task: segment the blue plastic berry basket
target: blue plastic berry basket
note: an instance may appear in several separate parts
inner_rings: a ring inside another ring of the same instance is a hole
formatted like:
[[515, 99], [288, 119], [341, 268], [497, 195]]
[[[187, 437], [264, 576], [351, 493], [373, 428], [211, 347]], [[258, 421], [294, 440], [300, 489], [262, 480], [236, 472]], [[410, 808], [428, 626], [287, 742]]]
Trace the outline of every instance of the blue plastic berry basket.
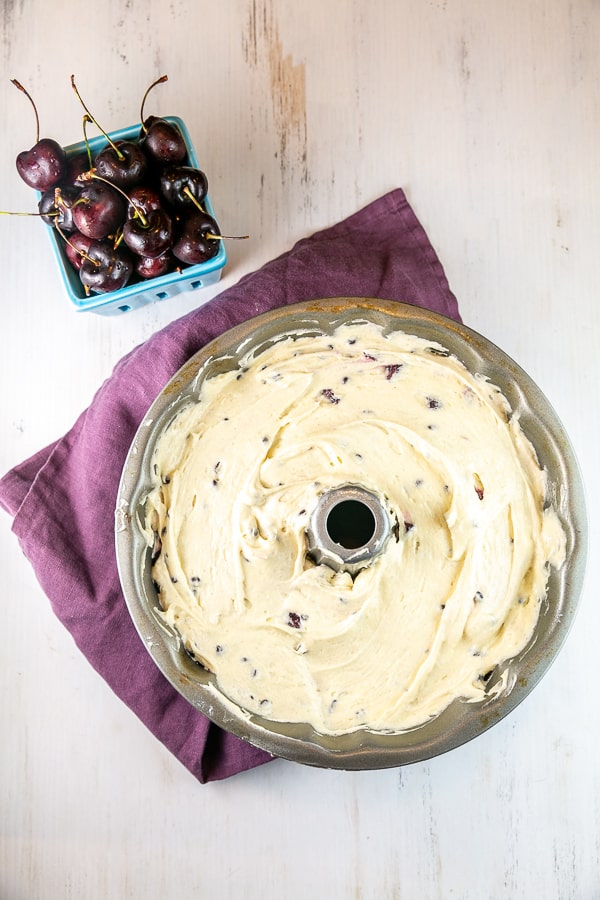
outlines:
[[[180, 293], [202, 289], [218, 282], [227, 259], [224, 241], [219, 241], [219, 252], [206, 263], [188, 266], [179, 271], [175, 271], [159, 277], [134, 282], [119, 290], [103, 294], [87, 294], [78, 274], [66, 257], [63, 240], [52, 227], [47, 227], [54, 253], [65, 289], [74, 308], [78, 311], [88, 311], [103, 315], [118, 315], [158, 301], [164, 301]], [[199, 168], [198, 160], [187, 129], [183, 121], [177, 117], [165, 116], [168, 121], [177, 125], [181, 131], [187, 148], [187, 165]], [[140, 134], [141, 123], [109, 133], [111, 140], [136, 140]], [[108, 143], [103, 135], [89, 140], [88, 143], [93, 156]], [[67, 156], [71, 157], [87, 151], [84, 141], [65, 147]], [[216, 218], [208, 195], [202, 203], [208, 214]]]

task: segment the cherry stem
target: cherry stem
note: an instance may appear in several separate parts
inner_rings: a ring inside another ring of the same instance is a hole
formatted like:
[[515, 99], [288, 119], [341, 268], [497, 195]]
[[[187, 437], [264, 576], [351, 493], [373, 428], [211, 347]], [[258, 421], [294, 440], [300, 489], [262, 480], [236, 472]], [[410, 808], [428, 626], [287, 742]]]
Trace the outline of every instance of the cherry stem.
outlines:
[[93, 166], [93, 160], [90, 146], [86, 131], [87, 124], [93, 121], [90, 116], [86, 113], [83, 118], [82, 127], [88, 160], [90, 170]]
[[168, 80], [168, 76], [165, 74], [160, 77], [151, 84], [147, 89], [143, 97], [140, 110], [140, 117], [142, 129], [146, 135], [148, 131], [144, 123], [144, 115], [143, 115], [146, 99], [148, 95], [153, 88], [159, 84], [166, 82]]
[[[211, 233], [206, 233], [205, 237], [209, 239], [220, 240], [226, 239], [231, 240], [242, 240], [249, 239], [249, 235], [234, 236], [228, 235], [219, 235]], [[183, 189], [183, 192], [194, 204], [201, 212], [206, 213], [205, 209], [202, 206], [188, 186]]]
[[249, 239], [250, 235], [242, 235], [238, 236], [224, 235], [210, 233], [206, 233], [205, 237], [208, 239], [221, 240], [242, 240]]
[[62, 194], [61, 188], [57, 186], [54, 191], [54, 204], [57, 210], [60, 208], [65, 209], [69, 208], [66, 203]]
[[95, 119], [82, 99], [75, 82], [75, 77], [72, 73], [71, 78], [71, 85], [81, 104], [89, 117], [90, 121], [99, 129], [106, 139], [111, 147], [117, 155], [118, 159], [122, 161], [125, 158], [123, 153], [118, 148], [106, 132]]
[[12, 211], [0, 210], [0, 215], [27, 216], [35, 216], [39, 217], [43, 216], [52, 217], [60, 215], [58, 211], [45, 213], [35, 212]]
[[127, 194], [122, 189], [112, 182], [102, 176], [100, 176], [93, 170], [86, 174], [85, 180], [96, 180], [104, 182], [123, 196], [127, 202], [129, 206], [133, 208], [135, 217], [139, 218], [143, 227], [148, 227], [148, 222], [140, 208], [135, 205]]
[[183, 190], [183, 194], [185, 194], [200, 211], [204, 213], [205, 211], [201, 204], [187, 185]]
[[29, 93], [18, 80], [13, 78], [11, 79], [11, 83], [27, 96], [30, 101], [33, 108], [35, 114], [36, 126], [36, 143], [40, 142], [39, 141], [40, 129], [38, 112], [35, 104], [30, 94]]

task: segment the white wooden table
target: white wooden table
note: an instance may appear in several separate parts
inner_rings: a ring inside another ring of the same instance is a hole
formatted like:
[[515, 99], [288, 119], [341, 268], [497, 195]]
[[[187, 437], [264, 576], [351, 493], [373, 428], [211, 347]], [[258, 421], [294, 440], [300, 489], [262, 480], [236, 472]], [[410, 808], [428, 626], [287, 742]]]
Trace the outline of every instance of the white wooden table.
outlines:
[[[600, 493], [598, 487], [600, 352], [600, 6], [597, 0], [339, 0], [287, 3], [276, 0], [81, 2], [32, 0], [2, 5], [0, 207], [29, 210], [31, 194], [15, 173], [14, 157], [33, 142], [34, 122], [26, 100], [8, 82], [14, 76], [26, 84], [38, 102], [43, 132], [67, 144], [81, 139], [81, 111], [68, 83], [71, 72], [98, 119], [110, 130], [137, 122], [144, 87], [165, 71], [170, 81], [154, 91], [150, 112], [181, 114], [191, 130], [223, 228], [253, 238], [230, 246], [230, 264], [215, 294], [310, 232], [325, 227], [396, 186], [402, 186], [442, 260], [466, 322], [507, 351], [536, 380], [561, 417], [578, 454], [589, 498], [591, 556], [579, 615], [567, 642], [548, 674], [517, 710], [477, 740], [442, 757], [398, 770], [356, 773], [315, 770], [280, 761], [220, 783], [202, 787], [147, 731], [96, 675], [54, 616], [11, 532], [9, 516], [0, 514], [3, 624], [0, 646], [0, 897], [4, 900], [95, 900], [99, 898], [340, 898], [589, 900], [600, 897], [600, 713], [597, 678]], [[196, 293], [112, 319], [73, 312], [63, 294], [43, 227], [34, 219], [1, 217], [2, 337], [0, 357], [1, 473], [66, 431], [125, 352], [200, 302]]]

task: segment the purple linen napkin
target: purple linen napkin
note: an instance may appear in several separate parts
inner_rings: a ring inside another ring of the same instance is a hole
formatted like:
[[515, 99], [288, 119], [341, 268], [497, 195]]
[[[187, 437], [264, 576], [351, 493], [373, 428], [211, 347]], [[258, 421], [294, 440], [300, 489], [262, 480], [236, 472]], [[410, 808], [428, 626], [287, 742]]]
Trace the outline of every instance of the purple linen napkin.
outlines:
[[6, 474], [0, 482], [0, 504], [14, 519], [12, 528], [55, 612], [85, 656], [115, 692], [200, 782], [222, 779], [270, 760], [270, 756], [214, 726], [175, 691], [156, 667], [133, 626], [121, 591], [114, 549], [114, 512], [121, 471], [134, 434], [153, 400], [176, 371], [209, 340], [254, 315], [298, 301], [341, 296], [369, 297], [402, 301], [433, 310], [460, 321], [458, 307], [437, 256], [400, 188], [387, 194], [340, 223], [300, 241], [293, 248], [204, 305], [165, 327], [122, 359], [67, 434]]

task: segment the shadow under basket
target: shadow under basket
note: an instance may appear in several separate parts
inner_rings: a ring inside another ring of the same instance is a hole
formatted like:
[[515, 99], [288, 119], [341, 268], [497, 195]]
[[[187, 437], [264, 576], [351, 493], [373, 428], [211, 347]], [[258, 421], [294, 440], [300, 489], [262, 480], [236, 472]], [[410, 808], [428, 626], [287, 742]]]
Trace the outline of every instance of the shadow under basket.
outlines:
[[[228, 259], [224, 242], [219, 240], [219, 252], [205, 263], [187, 266], [159, 277], [133, 281], [121, 289], [103, 294], [91, 293], [87, 295], [78, 273], [69, 262], [64, 250], [64, 241], [53, 228], [47, 227], [51, 244], [63, 283], [72, 305], [77, 311], [88, 311], [103, 315], [116, 315], [140, 308], [154, 302], [166, 300], [180, 293], [202, 289], [218, 282]], [[188, 131], [183, 121], [177, 117], [165, 116], [166, 120], [176, 125], [182, 133], [187, 149], [187, 160], [183, 163], [196, 168], [200, 168]], [[112, 141], [137, 140], [141, 129], [141, 123], [108, 134]], [[94, 157], [108, 143], [103, 135], [89, 140], [90, 151]], [[69, 158], [86, 152], [86, 145], [83, 141], [63, 148]], [[216, 217], [208, 195], [203, 202], [203, 207], [210, 216]]]

